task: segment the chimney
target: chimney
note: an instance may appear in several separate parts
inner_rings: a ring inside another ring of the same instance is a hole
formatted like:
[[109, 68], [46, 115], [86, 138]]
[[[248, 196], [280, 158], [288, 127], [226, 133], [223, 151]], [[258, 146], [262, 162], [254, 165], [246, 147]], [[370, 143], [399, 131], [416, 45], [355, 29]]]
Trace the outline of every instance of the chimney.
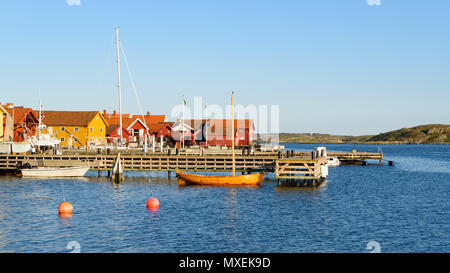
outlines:
[[106, 118], [107, 112], [106, 110], [105, 110], [103, 110], [103, 116], [105, 116]]
[[116, 114], [116, 110], [113, 110], [113, 116], [117, 115]]
[[150, 111], [146, 111], [148, 112], [145, 114], [149, 116], [150, 115]]

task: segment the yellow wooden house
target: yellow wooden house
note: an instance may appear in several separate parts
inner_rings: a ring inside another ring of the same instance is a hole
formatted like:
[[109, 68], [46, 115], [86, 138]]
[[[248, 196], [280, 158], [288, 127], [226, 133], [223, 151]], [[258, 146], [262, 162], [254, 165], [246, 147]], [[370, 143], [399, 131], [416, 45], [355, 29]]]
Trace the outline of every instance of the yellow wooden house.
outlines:
[[45, 128], [42, 132], [60, 140], [60, 146], [69, 148], [73, 147], [102, 146], [106, 145], [106, 129], [108, 125], [100, 111], [42, 111], [42, 122], [45, 126]]

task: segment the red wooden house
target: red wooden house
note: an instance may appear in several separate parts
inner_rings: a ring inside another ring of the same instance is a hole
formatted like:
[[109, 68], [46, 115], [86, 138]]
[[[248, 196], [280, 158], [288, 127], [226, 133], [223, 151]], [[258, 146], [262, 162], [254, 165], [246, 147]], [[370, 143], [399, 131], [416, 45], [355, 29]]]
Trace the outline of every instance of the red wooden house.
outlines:
[[232, 146], [232, 134], [235, 138], [235, 146], [247, 146], [254, 142], [254, 136], [255, 126], [253, 120], [249, 119], [240, 119], [234, 120], [234, 135], [231, 131], [232, 127], [231, 119], [212, 119], [208, 124], [205, 135], [205, 142], [207, 145]]
[[159, 139], [162, 135], [163, 138], [172, 138], [172, 122], [161, 122], [157, 123], [151, 123], [147, 124], [150, 132], [152, 135], [156, 135], [154, 136]]
[[[38, 124], [39, 123], [38, 118], [35, 113], [31, 108], [25, 108], [22, 106], [15, 106], [11, 103], [7, 103], [6, 105], [2, 105], [4, 109], [8, 112], [8, 115], [12, 118], [13, 122], [13, 142], [23, 142], [32, 137], [36, 135], [36, 132]], [[6, 121], [4, 123], [6, 126]]]
[[173, 131], [172, 133], [176, 141], [180, 141], [184, 132], [184, 139], [185, 145], [189, 145], [200, 144], [198, 145], [228, 146], [232, 146], [232, 136], [234, 135], [235, 139], [235, 146], [247, 146], [254, 142], [254, 134], [255, 128], [253, 120], [249, 119], [239, 119], [234, 121], [234, 134], [231, 131], [232, 126], [231, 119], [214, 119], [192, 120], [184, 120], [184, 122], [179, 119], [173, 126]]
[[[151, 134], [143, 121], [136, 116], [127, 114], [122, 114], [122, 143], [136, 143], [143, 144], [145, 140], [146, 135], [149, 141]], [[119, 132], [120, 128], [120, 117], [114, 110], [113, 114], [109, 114], [104, 111], [103, 115], [109, 126], [106, 131], [107, 139], [109, 143], [114, 142], [118, 142], [120, 136]]]

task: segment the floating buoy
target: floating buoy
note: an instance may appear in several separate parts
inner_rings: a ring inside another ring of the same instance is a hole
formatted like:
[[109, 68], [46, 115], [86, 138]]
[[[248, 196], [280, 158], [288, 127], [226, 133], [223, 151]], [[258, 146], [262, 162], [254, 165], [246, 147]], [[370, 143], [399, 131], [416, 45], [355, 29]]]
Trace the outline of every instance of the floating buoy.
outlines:
[[58, 214], [60, 218], [72, 218], [73, 214], [72, 216], [72, 213], [60, 213]]
[[156, 198], [150, 198], [148, 199], [146, 204], [148, 209], [155, 209], [159, 208], [159, 200]]
[[73, 210], [73, 208], [72, 204], [66, 201], [63, 202], [59, 204], [61, 205], [58, 206], [58, 210], [60, 214], [71, 214]]

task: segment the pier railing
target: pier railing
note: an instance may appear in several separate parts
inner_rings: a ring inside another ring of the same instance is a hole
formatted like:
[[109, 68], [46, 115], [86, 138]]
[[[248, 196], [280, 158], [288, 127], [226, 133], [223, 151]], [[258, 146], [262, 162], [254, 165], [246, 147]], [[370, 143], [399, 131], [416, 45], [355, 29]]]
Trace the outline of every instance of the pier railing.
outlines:
[[319, 179], [321, 176], [321, 165], [323, 165], [327, 162], [325, 157], [320, 157], [314, 160], [310, 159], [281, 159], [276, 161], [275, 172], [276, 178], [281, 179]]

